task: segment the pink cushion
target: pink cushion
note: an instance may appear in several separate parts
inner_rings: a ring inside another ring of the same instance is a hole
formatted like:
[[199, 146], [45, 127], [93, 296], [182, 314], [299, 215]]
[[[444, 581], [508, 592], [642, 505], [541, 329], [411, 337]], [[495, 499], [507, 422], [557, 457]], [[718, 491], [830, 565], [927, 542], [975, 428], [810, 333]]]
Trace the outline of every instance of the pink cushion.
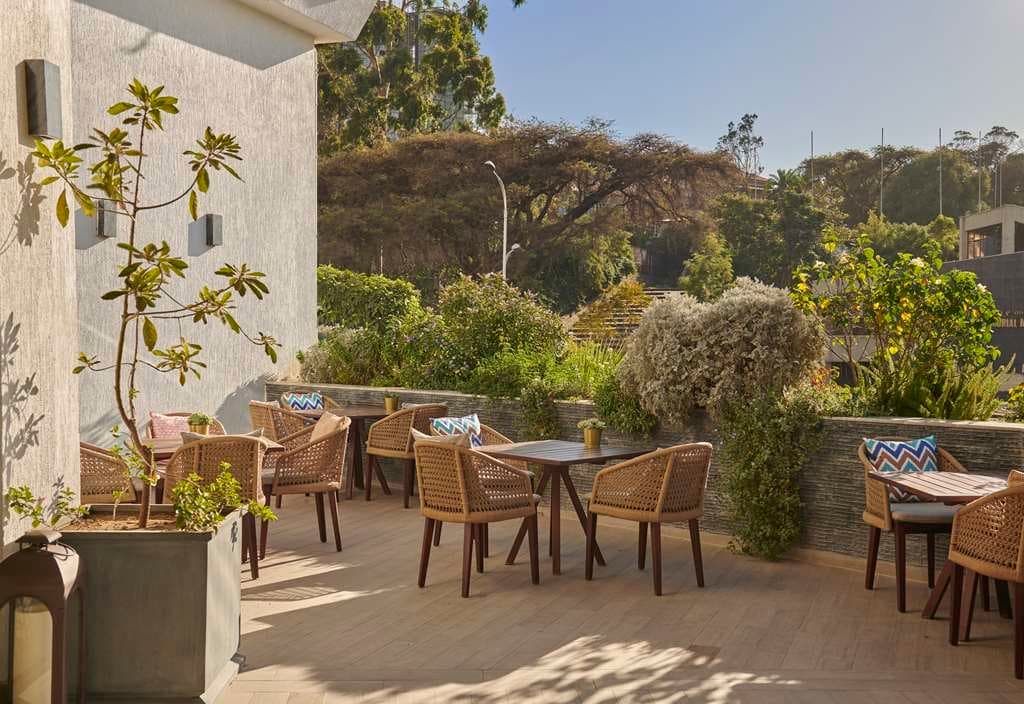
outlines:
[[150, 412], [152, 436], [155, 438], [172, 437], [177, 437], [183, 432], [189, 431], [188, 420], [188, 416], [174, 416], [155, 413]]

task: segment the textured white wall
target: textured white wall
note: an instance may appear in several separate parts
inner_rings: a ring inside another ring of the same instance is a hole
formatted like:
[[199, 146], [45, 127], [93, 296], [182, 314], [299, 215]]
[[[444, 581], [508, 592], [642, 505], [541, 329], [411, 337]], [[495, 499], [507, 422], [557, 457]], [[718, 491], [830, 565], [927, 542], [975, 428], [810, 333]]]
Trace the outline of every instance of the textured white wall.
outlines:
[[[207, 249], [195, 227], [190, 233], [186, 202], [148, 214], [140, 221], [140, 242], [167, 240], [189, 263], [189, 279], [176, 293], [191, 297], [201, 284], [215, 281], [213, 271], [225, 262], [245, 262], [266, 273], [272, 295], [260, 305], [246, 297], [236, 316], [242, 324], [275, 335], [283, 344], [278, 369], [284, 369], [297, 351], [315, 342], [316, 186], [316, 68], [312, 39], [249, 7], [230, 0], [180, 0], [172, 3], [125, 0], [76, 0], [71, 5], [72, 69], [69, 82], [73, 100], [75, 141], [83, 141], [93, 126], [108, 129], [117, 122], [104, 109], [119, 99], [134, 76], [151, 85], [165, 84], [165, 93], [179, 97], [180, 114], [167, 119], [164, 132], [147, 135], [148, 162], [142, 200], [152, 202], [169, 198], [189, 182], [191, 174], [181, 154], [207, 127], [236, 135], [243, 149], [242, 183], [219, 173], [200, 203], [200, 211], [223, 215], [225, 245]], [[140, 410], [202, 410], [216, 414], [232, 431], [248, 428], [247, 400], [262, 397], [262, 380], [277, 371], [261, 351], [214, 323], [194, 333], [189, 322], [183, 332], [203, 346], [203, 359], [208, 365], [202, 379], [179, 387], [175, 377], [148, 372], [140, 379]], [[76, 238], [81, 350], [111, 360], [119, 304], [99, 301], [100, 295], [115, 285], [115, 265], [122, 260], [113, 240], [97, 240], [93, 225], [79, 214]], [[105, 442], [108, 429], [116, 422], [110, 374], [84, 374], [81, 379], [81, 430], [84, 438]], [[163, 325], [159, 332], [164, 340], [178, 337], [177, 325]], [[126, 223], [121, 223], [118, 240], [126, 236]]]
[[[32, 167], [28, 156], [33, 143], [26, 133], [20, 63], [27, 59], [44, 58], [62, 67], [63, 127], [69, 137], [73, 127], [70, 96], [69, 0], [3, 0], [0, 36], [0, 495], [13, 485], [29, 485], [37, 495], [52, 496], [55, 481], [78, 489], [78, 407], [77, 382], [71, 374], [77, 331], [73, 231], [60, 229], [52, 213], [56, 194], [31, 187]], [[30, 526], [7, 514], [6, 504], [0, 500], [0, 553]]]

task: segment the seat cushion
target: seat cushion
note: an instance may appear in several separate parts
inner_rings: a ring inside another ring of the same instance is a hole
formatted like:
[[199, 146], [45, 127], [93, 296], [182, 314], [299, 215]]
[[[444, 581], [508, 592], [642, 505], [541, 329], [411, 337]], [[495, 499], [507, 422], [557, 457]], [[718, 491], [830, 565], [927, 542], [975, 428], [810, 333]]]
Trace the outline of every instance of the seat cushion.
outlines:
[[476, 413], [462, 417], [444, 417], [432, 419], [431, 426], [434, 432], [441, 436], [445, 436], [461, 434], [469, 434], [470, 446], [474, 448], [484, 445], [481, 423]]
[[951, 524], [958, 508], [957, 506], [951, 506], [935, 502], [905, 502], [890, 504], [892, 519], [899, 522], [928, 524]]
[[292, 410], [300, 411], [311, 410], [319, 410], [324, 409], [325, 403], [321, 392], [309, 392], [305, 393], [295, 392], [287, 392], [282, 397], [283, 404]]
[[[865, 456], [875, 472], [884, 473], [931, 472], [938, 471], [936, 436], [933, 435], [913, 440], [887, 440], [864, 438]], [[898, 488], [889, 486], [889, 497], [891, 502], [900, 503], [910, 503], [920, 501], [919, 498]]]

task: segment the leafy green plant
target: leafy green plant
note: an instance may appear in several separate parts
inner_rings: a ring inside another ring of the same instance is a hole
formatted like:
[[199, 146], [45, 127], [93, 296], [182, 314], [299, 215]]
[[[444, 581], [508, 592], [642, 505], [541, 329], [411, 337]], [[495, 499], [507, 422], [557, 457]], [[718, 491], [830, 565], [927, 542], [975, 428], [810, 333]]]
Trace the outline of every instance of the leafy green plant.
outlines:
[[717, 299], [734, 281], [731, 255], [725, 242], [716, 234], [711, 232], [695, 253], [683, 264], [683, 272], [677, 282], [680, 289], [701, 301], [711, 301]]
[[650, 435], [658, 425], [657, 417], [645, 410], [637, 396], [624, 389], [615, 375], [610, 375], [597, 387], [593, 399], [599, 415], [612, 427], [621, 432], [634, 435]]
[[936, 418], [955, 420], [987, 420], [1000, 404], [997, 396], [1002, 384], [1010, 375], [1011, 365], [996, 368], [990, 364], [976, 368], [951, 362], [939, 367], [912, 367], [908, 373], [898, 374], [890, 358], [882, 358], [876, 367], [864, 367], [862, 382], [864, 395], [870, 399], [872, 410], [878, 414], [911, 417]]
[[560, 389], [543, 378], [535, 378], [530, 381], [522, 391], [521, 396], [521, 402], [523, 417], [524, 432], [529, 439], [544, 439], [557, 438], [561, 433], [555, 401], [560, 396]]
[[498, 398], [514, 398], [520, 396], [524, 388], [535, 378], [547, 378], [556, 364], [555, 355], [550, 352], [540, 352], [521, 349], [503, 351], [483, 361], [472, 371], [468, 380], [460, 389], [466, 392], [486, 395]]
[[190, 426], [199, 426], [210, 425], [213, 421], [212, 417], [202, 412], [197, 412], [190, 414], [187, 421]]
[[580, 420], [577, 424], [577, 428], [581, 430], [588, 429], [605, 429], [608, 424], [596, 417]]
[[[215, 531], [228, 513], [242, 505], [240, 484], [230, 471], [230, 464], [220, 463], [221, 472], [213, 481], [205, 482], [197, 473], [192, 473], [176, 484], [172, 492], [172, 499], [175, 515], [175, 523], [178, 528], [191, 532]], [[253, 514], [257, 519], [271, 521], [277, 518], [270, 508], [252, 499], [247, 505], [247, 511]]]
[[320, 324], [338, 326], [351, 329], [373, 329], [383, 333], [393, 331], [396, 322], [420, 307], [420, 294], [412, 284], [405, 280], [335, 268], [329, 265], [319, 265], [317, 269], [317, 292]]
[[1014, 387], [1008, 392], [1007, 407], [1007, 416], [1009, 420], [1016, 422], [1020, 422], [1024, 421], [1024, 383]]
[[30, 487], [26, 485], [10, 487], [3, 496], [8, 506], [16, 515], [30, 520], [33, 529], [45, 524], [52, 528], [58, 527], [61, 522], [70, 518], [81, 518], [88, 514], [89, 510], [87, 506], [75, 505], [76, 494], [70, 487], [58, 486], [50, 502], [48, 510], [44, 506], [45, 498], [35, 496]]
[[[215, 133], [208, 127], [192, 148], [183, 152], [192, 175], [188, 184], [176, 194], [144, 203], [142, 187], [146, 180], [147, 137], [163, 129], [163, 120], [178, 113], [178, 98], [163, 94], [163, 85], [151, 88], [134, 79], [128, 87], [129, 99], [109, 106], [107, 113], [120, 117], [120, 124], [107, 131], [93, 129], [88, 142], [67, 147], [62, 141], [36, 141], [32, 155], [38, 168], [47, 173], [39, 185], [59, 184], [60, 193], [56, 200], [56, 216], [63, 227], [69, 222], [68, 192], [88, 217], [100, 207], [128, 221], [127, 241], [117, 243], [122, 259], [114, 275], [119, 283], [101, 297], [117, 306], [114, 359], [106, 362], [82, 352], [74, 372], [112, 372], [115, 405], [128, 435], [125, 451], [136, 456], [135, 464], [143, 467], [146, 476], [139, 514], [139, 527], [146, 527], [156, 469], [139, 433], [137, 405], [141, 392], [136, 379], [140, 366], [162, 374], [174, 374], [182, 386], [190, 377], [199, 378], [204, 365], [201, 346], [183, 336], [183, 322], [205, 325], [214, 320], [259, 347], [276, 363], [278, 342], [269, 334], [245, 332], [234, 317], [238, 298], [250, 295], [261, 301], [269, 292], [262, 272], [252, 270], [245, 264], [225, 264], [214, 272], [222, 280], [216, 285], [203, 285], [190, 301], [179, 292], [189, 264], [174, 253], [168, 241], [140, 243], [138, 227], [144, 214], [185, 201], [190, 219], [197, 220], [199, 194], [208, 193], [212, 174], [222, 172], [241, 179], [232, 164], [241, 161], [241, 147], [233, 135]], [[87, 168], [88, 184], [81, 184], [84, 151], [98, 149], [99, 158]], [[168, 345], [160, 347], [160, 322], [174, 327], [176, 335]], [[98, 202], [88, 191], [97, 192], [104, 200]]]
[[573, 324], [573, 332], [594, 342], [608, 346], [619, 344], [619, 336], [612, 324], [613, 320], [620, 319], [627, 325], [638, 324], [643, 315], [642, 311], [650, 304], [651, 299], [641, 283], [632, 277], [613, 286], [593, 302], [579, 312]]
[[597, 389], [604, 380], [615, 374], [625, 354], [621, 349], [590, 341], [586, 342], [571, 342], [547, 374], [554, 384], [564, 389], [567, 398], [593, 398]]

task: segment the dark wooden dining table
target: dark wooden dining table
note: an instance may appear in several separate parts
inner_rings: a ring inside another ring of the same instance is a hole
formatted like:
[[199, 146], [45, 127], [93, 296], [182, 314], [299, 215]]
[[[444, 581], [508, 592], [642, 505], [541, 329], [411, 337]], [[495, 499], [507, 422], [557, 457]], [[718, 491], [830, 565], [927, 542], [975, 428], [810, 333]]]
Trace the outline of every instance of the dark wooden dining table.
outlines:
[[[963, 505], [992, 493], [1007, 488], [1006, 479], [975, 473], [940, 472], [896, 472], [890, 473], [870, 472], [871, 478], [914, 495], [924, 501], [940, 502], [949, 505]], [[952, 580], [954, 563], [946, 560], [922, 612], [922, 618], [930, 619], [934, 617]], [[967, 586], [964, 590], [960, 629], [963, 638], [969, 633], [978, 576], [970, 572], [967, 576]], [[1004, 582], [996, 581], [995, 585], [1000, 615], [1008, 618], [1011, 611], [1008, 585]], [[987, 585], [983, 594], [983, 604], [988, 600]]]
[[[573, 465], [588, 464], [603, 464], [610, 461], [631, 459], [656, 449], [607, 446], [589, 447], [580, 442], [557, 440], [541, 440], [495, 445], [486, 445], [474, 449], [499, 459], [521, 460], [540, 467], [541, 473], [536, 492], [542, 494], [550, 482], [551, 488], [551, 508], [549, 542], [549, 552], [552, 559], [552, 572], [557, 575], [561, 573], [560, 554], [561, 488], [564, 485], [586, 537], [586, 514], [569, 470]], [[505, 564], [513, 564], [524, 539], [527, 530], [525, 523], [520, 527]], [[595, 556], [599, 564], [604, 565], [605, 561], [599, 547], [595, 546]]]
[[[346, 480], [345, 494], [348, 499], [353, 498], [353, 488], [366, 491], [366, 500], [370, 499], [371, 478], [369, 475], [371, 463], [363, 461], [363, 438], [366, 421], [374, 422], [389, 415], [383, 405], [347, 405], [323, 409], [312, 409], [295, 412], [311, 419], [318, 419], [327, 411], [338, 416], [348, 416], [351, 420], [350, 435], [353, 451], [353, 467]], [[382, 481], [381, 485], [386, 487], [386, 481]]]

